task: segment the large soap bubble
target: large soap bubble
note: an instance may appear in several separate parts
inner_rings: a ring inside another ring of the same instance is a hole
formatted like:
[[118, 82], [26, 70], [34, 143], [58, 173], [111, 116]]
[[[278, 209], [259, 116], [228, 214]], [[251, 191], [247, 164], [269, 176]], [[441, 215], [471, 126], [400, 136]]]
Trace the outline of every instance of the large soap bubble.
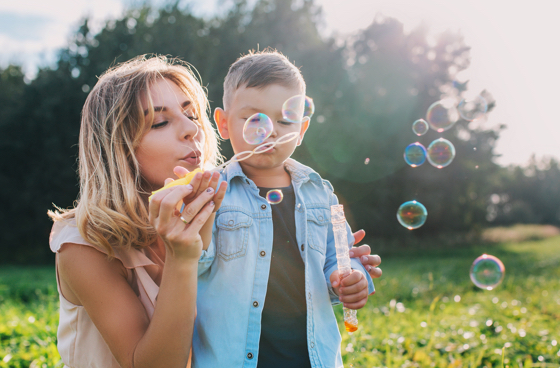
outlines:
[[422, 226], [425, 222], [427, 218], [427, 211], [424, 205], [414, 200], [403, 203], [399, 208], [397, 212], [397, 218], [400, 224], [406, 228], [410, 230], [416, 229]]
[[296, 123], [301, 123], [305, 117], [311, 118], [315, 110], [315, 108], [312, 98], [302, 95], [297, 95], [292, 97], [285, 101], [282, 107], [282, 115], [285, 120], [289, 122]]
[[245, 123], [243, 130], [243, 138], [247, 143], [255, 145], [263, 143], [271, 134], [273, 130], [273, 124], [271, 120], [267, 115], [260, 113], [256, 113], [248, 118]]
[[423, 119], [417, 119], [412, 125], [412, 129], [414, 133], [418, 136], [422, 136], [423, 135], [429, 130], [429, 126], [427, 122]]
[[502, 282], [505, 274], [505, 267], [501, 261], [497, 257], [490, 255], [485, 254], [475, 259], [470, 270], [470, 277], [472, 281], [477, 287], [488, 290], [492, 290]]
[[409, 145], [405, 148], [404, 155], [404, 159], [407, 164], [413, 167], [416, 167], [421, 165], [425, 162], [427, 153], [426, 149], [420, 142], [416, 142]]
[[462, 118], [468, 121], [474, 121], [479, 119], [483, 117], [486, 113], [488, 109], [488, 104], [485, 98], [479, 95], [472, 99], [465, 99], [461, 100], [457, 107], [458, 112]]
[[455, 124], [459, 117], [459, 115], [452, 99], [444, 99], [434, 103], [428, 108], [427, 113], [427, 120], [431, 128], [438, 132], [442, 132], [448, 130]]
[[443, 138], [440, 138], [435, 140], [428, 146], [427, 151], [427, 158], [430, 164], [438, 168], [442, 168], [448, 166], [453, 160], [455, 156], [455, 148], [453, 144], [449, 141]]

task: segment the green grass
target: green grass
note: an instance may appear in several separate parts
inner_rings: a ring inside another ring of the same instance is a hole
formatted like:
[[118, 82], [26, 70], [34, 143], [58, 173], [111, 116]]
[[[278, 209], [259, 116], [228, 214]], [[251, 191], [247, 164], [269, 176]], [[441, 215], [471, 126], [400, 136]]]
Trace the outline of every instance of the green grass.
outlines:
[[[360, 324], [359, 330], [351, 334], [343, 330], [341, 307], [335, 307], [342, 332], [342, 350], [345, 367], [560, 367], [560, 237], [556, 236], [542, 240], [488, 245], [461, 249], [418, 251], [405, 250], [398, 256], [383, 257], [383, 277], [375, 281], [377, 292], [358, 313]], [[56, 350], [56, 332], [58, 317], [58, 300], [53, 267], [33, 268], [4, 268], [0, 269], [0, 367], [61, 367], [60, 358]], [[506, 275], [502, 284], [492, 291], [479, 290], [470, 282], [469, 271], [472, 261], [484, 252], [501, 258], [506, 267]]]
[[[365, 308], [359, 311], [360, 329], [352, 334], [342, 332], [343, 339], [342, 348], [346, 366], [363, 367], [560, 367], [560, 236], [542, 240], [518, 243], [498, 244], [462, 249], [432, 251], [428, 253], [412, 252], [383, 259], [383, 277], [375, 282], [377, 291], [369, 300]], [[495, 255], [506, 265], [506, 275], [502, 284], [492, 291], [481, 290], [472, 284], [468, 275], [472, 260], [484, 253]], [[342, 311], [337, 307], [339, 320]], [[504, 358], [502, 366], [502, 348], [504, 348]]]

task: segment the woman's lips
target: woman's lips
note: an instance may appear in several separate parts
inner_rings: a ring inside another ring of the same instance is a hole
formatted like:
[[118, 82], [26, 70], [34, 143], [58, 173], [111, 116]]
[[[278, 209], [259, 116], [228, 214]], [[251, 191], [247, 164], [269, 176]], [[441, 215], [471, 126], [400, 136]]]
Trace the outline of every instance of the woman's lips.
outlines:
[[191, 165], [196, 166], [198, 166], [200, 163], [200, 159], [197, 155], [197, 157], [193, 157], [183, 158], [183, 161], [185, 161]]
[[200, 165], [201, 159], [200, 160], [201, 155], [200, 152], [193, 151], [182, 159], [184, 161], [191, 165], [197, 166]]

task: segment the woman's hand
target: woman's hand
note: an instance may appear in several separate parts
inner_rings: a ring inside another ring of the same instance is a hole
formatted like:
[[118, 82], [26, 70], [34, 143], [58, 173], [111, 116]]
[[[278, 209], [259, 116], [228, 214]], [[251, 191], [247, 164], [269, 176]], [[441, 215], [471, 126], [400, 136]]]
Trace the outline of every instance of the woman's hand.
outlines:
[[[197, 173], [193, 178], [190, 183], [193, 187], [193, 192], [184, 198], [184, 203], [187, 204], [203, 192], [208, 188], [212, 188], [215, 193], [213, 200], [215, 204], [214, 212], [218, 210], [224, 197], [227, 186], [227, 182], [221, 182], [219, 189], [218, 186], [220, 175], [218, 172], [205, 171], [202, 173]], [[185, 168], [180, 166], [176, 166], [173, 171], [177, 176], [178, 178], [182, 178], [190, 172]], [[166, 179], [165, 184], [168, 184], [171, 179]]]
[[214, 189], [210, 186], [185, 205], [181, 214], [177, 209], [177, 203], [192, 195], [195, 190], [192, 184], [172, 187], [155, 194], [149, 204], [149, 218], [150, 222], [166, 245], [166, 249], [174, 257], [186, 259], [199, 259], [202, 248], [202, 239], [199, 233], [202, 227], [207, 221], [212, 214], [216, 205], [212, 200], [214, 196]]
[[[379, 278], [382, 274], [382, 270], [378, 267], [381, 262], [381, 258], [377, 255], [371, 255], [371, 248], [367, 245], [363, 245], [359, 246], [356, 246], [350, 249], [350, 257], [359, 258], [362, 264], [366, 270], [372, 278]], [[355, 244], [359, 243], [363, 239], [365, 235], [365, 230], [359, 230], [353, 234], [355, 240]]]

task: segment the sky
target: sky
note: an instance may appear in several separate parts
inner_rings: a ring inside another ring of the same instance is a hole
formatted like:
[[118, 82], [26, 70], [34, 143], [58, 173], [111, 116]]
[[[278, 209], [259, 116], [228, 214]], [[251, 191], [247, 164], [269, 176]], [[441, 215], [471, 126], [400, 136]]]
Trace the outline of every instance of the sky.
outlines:
[[[462, 81], [469, 80], [469, 92], [479, 93], [486, 88], [496, 100], [497, 105], [485, 121], [477, 123], [488, 129], [504, 124], [508, 127], [501, 134], [495, 150], [500, 156], [496, 162], [502, 165], [525, 165], [534, 154], [538, 160], [549, 157], [560, 159], [560, 116], [557, 112], [560, 95], [560, 49], [558, 45], [560, 2], [545, 0], [522, 2], [495, 0], [316, 0], [323, 9], [325, 35], [350, 35], [368, 26], [377, 14], [396, 18], [404, 24], [405, 30], [410, 30], [422, 23], [428, 24], [433, 35], [448, 30], [460, 32], [471, 49], [471, 66], [457, 78]], [[10, 63], [21, 64], [31, 79], [38, 65], [50, 65], [55, 59], [57, 49], [66, 46], [68, 37], [87, 14], [101, 25], [106, 19], [119, 17], [132, 0], [48, 0], [32, 0], [16, 1], [0, 0], [0, 66]], [[190, 0], [192, 8], [197, 15], [208, 15], [220, 8], [228, 0]]]

